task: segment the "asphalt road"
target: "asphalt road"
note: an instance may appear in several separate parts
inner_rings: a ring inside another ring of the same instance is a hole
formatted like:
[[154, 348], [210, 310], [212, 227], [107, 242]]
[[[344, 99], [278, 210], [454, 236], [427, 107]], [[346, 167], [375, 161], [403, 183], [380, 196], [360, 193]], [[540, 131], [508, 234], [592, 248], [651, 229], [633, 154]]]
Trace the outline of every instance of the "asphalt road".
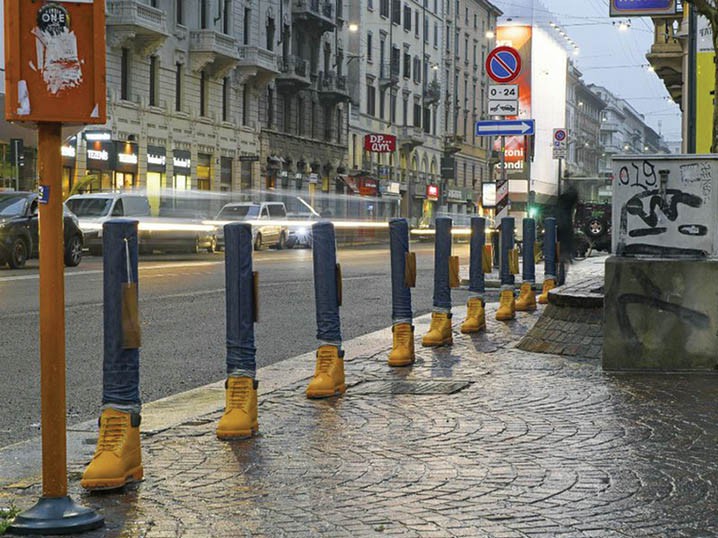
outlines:
[[[143, 401], [147, 402], [222, 379], [225, 373], [225, 350], [224, 261], [222, 253], [180, 257], [156, 256], [140, 259], [140, 298], [143, 344], [141, 355], [141, 392]], [[0, 269], [0, 369], [5, 380], [0, 386], [0, 447], [38, 435], [40, 422], [38, 329], [39, 323], [37, 261], [31, 261], [24, 270]], [[315, 321], [311, 250], [269, 251], [255, 253], [254, 265], [260, 276], [260, 321], [256, 326], [258, 366], [264, 366], [315, 349], [317, 345]], [[100, 258], [86, 257], [78, 268], [66, 270], [67, 384], [68, 425], [97, 417], [101, 400], [103, 343], [102, 332], [102, 263]], [[389, 326], [391, 322], [391, 299], [388, 246], [339, 249], [338, 256], [344, 274], [344, 305], [341, 310], [343, 337], [349, 339]], [[419, 315], [430, 311], [433, 282], [433, 245], [421, 243], [411, 246], [417, 254], [417, 287], [413, 293], [415, 313]], [[454, 253], [462, 258], [462, 266], [468, 263], [468, 248], [465, 243], [454, 246]], [[466, 292], [455, 290], [452, 297], [457, 305], [466, 300]]]

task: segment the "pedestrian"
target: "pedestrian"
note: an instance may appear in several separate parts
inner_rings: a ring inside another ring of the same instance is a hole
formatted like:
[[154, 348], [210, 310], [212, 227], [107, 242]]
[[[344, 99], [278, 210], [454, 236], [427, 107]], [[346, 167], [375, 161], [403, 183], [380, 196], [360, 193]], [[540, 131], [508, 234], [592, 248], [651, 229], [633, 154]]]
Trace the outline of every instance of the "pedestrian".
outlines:
[[256, 368], [256, 353], [254, 327], [256, 321], [255, 286], [252, 255], [253, 249], [252, 229], [250, 223], [231, 223], [224, 226], [225, 242], [226, 325], [226, 354], [225, 411], [218, 424], [216, 434], [218, 438], [224, 440], [243, 439], [251, 437], [258, 432], [258, 414]]
[[341, 276], [336, 260], [336, 243], [334, 226], [331, 222], [323, 220], [314, 224], [312, 228], [313, 246], [313, 263], [317, 333], [317, 338], [320, 342], [316, 357], [315, 373], [306, 390], [306, 396], [311, 399], [332, 397], [344, 393], [346, 389], [344, 369], [344, 358], [339, 311], [340, 303]]
[[568, 265], [572, 263], [575, 246], [574, 227], [574, 213], [576, 205], [578, 201], [578, 193], [574, 186], [570, 186], [558, 196], [556, 220], [557, 220], [557, 231], [559, 247], [559, 265], [557, 279], [558, 286], [564, 285], [568, 269]]

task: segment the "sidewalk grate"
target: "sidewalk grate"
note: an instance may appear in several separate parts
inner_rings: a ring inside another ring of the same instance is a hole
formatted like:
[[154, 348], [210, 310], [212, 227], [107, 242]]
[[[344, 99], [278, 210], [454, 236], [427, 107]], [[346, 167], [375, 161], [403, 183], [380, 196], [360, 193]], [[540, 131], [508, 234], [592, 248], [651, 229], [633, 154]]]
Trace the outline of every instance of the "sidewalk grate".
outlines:
[[401, 394], [430, 395], [451, 395], [459, 392], [472, 384], [472, 381], [464, 380], [401, 380], [397, 381], [381, 380], [375, 381], [363, 381], [351, 388], [351, 393], [356, 394], [396, 395]]

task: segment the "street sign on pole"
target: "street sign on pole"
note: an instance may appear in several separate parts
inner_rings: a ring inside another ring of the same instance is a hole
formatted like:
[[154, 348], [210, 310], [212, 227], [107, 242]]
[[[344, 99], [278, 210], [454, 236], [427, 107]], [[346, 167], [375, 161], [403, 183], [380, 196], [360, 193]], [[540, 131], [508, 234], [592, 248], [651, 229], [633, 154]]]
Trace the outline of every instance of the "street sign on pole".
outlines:
[[475, 131], [477, 136], [501, 136], [524, 135], [533, 135], [535, 132], [535, 120], [531, 119], [526, 119], [522, 120], [487, 120], [477, 121], [475, 125]]
[[521, 58], [519, 53], [516, 49], [506, 46], [501, 46], [492, 50], [487, 57], [485, 65], [486, 72], [491, 79], [498, 83], [507, 83], [511, 82], [517, 78], [521, 71]]
[[563, 128], [557, 128], [553, 130], [552, 146], [553, 150], [553, 159], [559, 159], [567, 157], [568, 142], [568, 131]]
[[489, 88], [488, 96], [490, 101], [516, 101], [519, 97], [519, 86], [515, 84], [491, 84]]
[[510, 101], [499, 101], [489, 100], [489, 114], [493, 116], [517, 116], [519, 111], [518, 104], [518, 100]]

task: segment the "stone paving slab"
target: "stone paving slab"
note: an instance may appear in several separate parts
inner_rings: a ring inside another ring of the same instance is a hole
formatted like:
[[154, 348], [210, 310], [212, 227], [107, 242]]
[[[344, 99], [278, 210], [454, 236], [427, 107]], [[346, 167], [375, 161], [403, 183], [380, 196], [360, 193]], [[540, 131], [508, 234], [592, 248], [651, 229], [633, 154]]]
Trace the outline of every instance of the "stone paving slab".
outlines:
[[[84, 494], [77, 483], [85, 461], [70, 462], [70, 492], [75, 500], [98, 509], [107, 517], [107, 528], [83, 536], [168, 538], [172, 537], [299, 536], [506, 537], [709, 537], [718, 535], [718, 443], [717, 376], [617, 376], [603, 374], [598, 362], [523, 352], [514, 347], [539, 316], [537, 311], [506, 324], [490, 320], [488, 332], [472, 338], [455, 333], [454, 347], [419, 351], [419, 361], [411, 368], [391, 369], [386, 366], [386, 351], [350, 357], [347, 363], [348, 394], [339, 398], [311, 402], [304, 397], [305, 381], [293, 381], [260, 397], [260, 436], [227, 444], [216, 439], [213, 431], [220, 412], [207, 413], [174, 427], [143, 435], [146, 480], [118, 494]], [[469, 387], [451, 395], [395, 395], [361, 394], [351, 388], [369, 380], [448, 380], [471, 380]], [[8, 492], [22, 508], [34, 503], [40, 492], [38, 483]], [[419, 335], [428, 323], [425, 316], [417, 322]], [[456, 328], [464, 310], [456, 308]]]

